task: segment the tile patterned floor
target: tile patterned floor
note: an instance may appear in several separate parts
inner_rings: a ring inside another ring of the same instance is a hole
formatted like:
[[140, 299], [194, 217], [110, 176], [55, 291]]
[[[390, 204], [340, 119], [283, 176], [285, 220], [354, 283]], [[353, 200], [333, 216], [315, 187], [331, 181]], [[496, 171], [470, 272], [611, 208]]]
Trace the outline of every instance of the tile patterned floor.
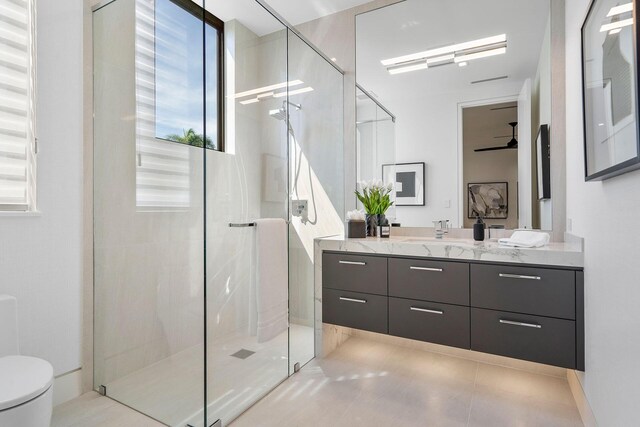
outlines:
[[583, 426], [566, 379], [506, 368], [352, 337], [326, 359], [314, 361], [232, 423], [232, 427], [373, 426], [519, 426]]
[[[424, 426], [525, 426], [583, 426], [567, 381], [561, 378], [529, 372], [353, 337], [325, 359], [313, 361], [238, 418], [230, 427], [311, 427], [396, 426], [401, 427]], [[55, 409], [52, 427], [93, 426], [97, 427], [126, 426], [156, 427], [162, 425], [93, 392]]]

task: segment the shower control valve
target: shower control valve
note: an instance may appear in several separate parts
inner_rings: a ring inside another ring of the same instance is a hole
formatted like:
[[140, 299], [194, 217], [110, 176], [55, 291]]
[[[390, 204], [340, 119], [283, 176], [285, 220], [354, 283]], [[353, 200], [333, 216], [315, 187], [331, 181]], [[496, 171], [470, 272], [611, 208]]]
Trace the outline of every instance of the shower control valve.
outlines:
[[301, 217], [305, 218], [307, 216], [308, 212], [308, 200], [292, 200], [292, 216]]

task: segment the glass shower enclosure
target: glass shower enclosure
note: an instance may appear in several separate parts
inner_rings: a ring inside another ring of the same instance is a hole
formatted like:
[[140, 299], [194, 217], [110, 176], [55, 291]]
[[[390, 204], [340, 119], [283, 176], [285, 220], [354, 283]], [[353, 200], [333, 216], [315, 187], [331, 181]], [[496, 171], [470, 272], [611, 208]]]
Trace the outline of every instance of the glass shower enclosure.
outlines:
[[318, 237], [343, 233], [344, 207], [343, 170], [343, 74], [270, 11], [254, 0], [204, 3], [187, 0], [115, 0], [93, 9], [94, 127], [94, 386], [98, 391], [169, 426], [225, 426], [315, 356], [316, 315], [314, 310], [313, 241]]

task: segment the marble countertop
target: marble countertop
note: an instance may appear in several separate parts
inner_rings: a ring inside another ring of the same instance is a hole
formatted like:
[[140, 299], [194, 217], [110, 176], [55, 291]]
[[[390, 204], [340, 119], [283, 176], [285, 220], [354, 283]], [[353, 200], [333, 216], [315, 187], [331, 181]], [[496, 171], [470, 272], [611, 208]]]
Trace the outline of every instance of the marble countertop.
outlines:
[[381, 238], [373, 237], [362, 239], [350, 239], [340, 236], [329, 237], [316, 239], [316, 244], [320, 250], [327, 250], [366, 253], [442, 258], [482, 261], [573, 267], [583, 268], [583, 254], [581, 245], [576, 242], [553, 242], [544, 247], [538, 248], [515, 248], [502, 246], [495, 240], [477, 242], [471, 239], [449, 238], [438, 239], [432, 237], [391, 236], [390, 238]]

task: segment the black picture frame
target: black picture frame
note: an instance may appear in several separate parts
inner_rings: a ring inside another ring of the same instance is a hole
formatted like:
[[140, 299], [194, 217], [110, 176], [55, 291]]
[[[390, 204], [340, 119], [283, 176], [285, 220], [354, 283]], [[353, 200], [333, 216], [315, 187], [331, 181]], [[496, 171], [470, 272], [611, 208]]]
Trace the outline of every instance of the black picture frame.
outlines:
[[[596, 31], [589, 32], [592, 21], [598, 18], [595, 14], [596, 7], [603, 0], [592, 0], [581, 29], [582, 90], [584, 153], [584, 171], [585, 181], [594, 181], [605, 180], [640, 168], [640, 122], [638, 114], [639, 99], [638, 94], [640, 83], [638, 76], [639, 44], [640, 40], [638, 36], [636, 11], [638, 6], [638, 0], [633, 0], [633, 12], [629, 12], [633, 20], [630, 30], [632, 34], [634, 60], [631, 65], [632, 70], [631, 81], [635, 83], [635, 91], [630, 95], [634, 106], [635, 115], [630, 115], [635, 121], [635, 140], [630, 143], [635, 145], [636, 156], [601, 169], [590, 168], [591, 154], [598, 141], [591, 135], [598, 133], [592, 130], [599, 126], [606, 126], [602, 123], [594, 123], [587, 111], [593, 107], [589, 102], [589, 92], [600, 88], [600, 84], [588, 82], [587, 67], [597, 67], [596, 59], [585, 57], [587, 37], [595, 37], [598, 33], [602, 33], [602, 25], [606, 24], [601, 20], [596, 23]], [[611, 86], [613, 79], [603, 76], [601, 87], [606, 88], [608, 81]], [[603, 31], [607, 34], [605, 37], [618, 35], [620, 32], [612, 34], [607, 31]], [[612, 22], [616, 19], [623, 19], [614, 17], [605, 18]], [[605, 141], [615, 136], [615, 132], [606, 137]], [[603, 67], [607, 62], [603, 59], [601, 63]]]
[[551, 199], [550, 165], [550, 155], [549, 126], [546, 124], [542, 124], [539, 129], [536, 140], [537, 166], [537, 178], [538, 200], [542, 200]]
[[[394, 171], [390, 168], [395, 168], [396, 172], [398, 166], [405, 167], [415, 166], [415, 172], [420, 174], [422, 178], [416, 196], [417, 201], [411, 202], [403, 201], [396, 192], [396, 197], [394, 203], [395, 206], [426, 206], [426, 193], [425, 189], [426, 177], [426, 167], [425, 162], [410, 162], [406, 163], [382, 164], [382, 180], [386, 182], [387, 174]], [[395, 178], [393, 182], [395, 186]]]
[[504, 207], [503, 212], [500, 216], [491, 215], [493, 216], [483, 215], [479, 215], [484, 219], [508, 219], [509, 209], [508, 182], [490, 182], [468, 183], [467, 186], [467, 219], [475, 219], [476, 215], [473, 214], [472, 205], [472, 190], [471, 192], [473, 186], [498, 186], [496, 185], [504, 186], [504, 193], [503, 197], [504, 201]]

